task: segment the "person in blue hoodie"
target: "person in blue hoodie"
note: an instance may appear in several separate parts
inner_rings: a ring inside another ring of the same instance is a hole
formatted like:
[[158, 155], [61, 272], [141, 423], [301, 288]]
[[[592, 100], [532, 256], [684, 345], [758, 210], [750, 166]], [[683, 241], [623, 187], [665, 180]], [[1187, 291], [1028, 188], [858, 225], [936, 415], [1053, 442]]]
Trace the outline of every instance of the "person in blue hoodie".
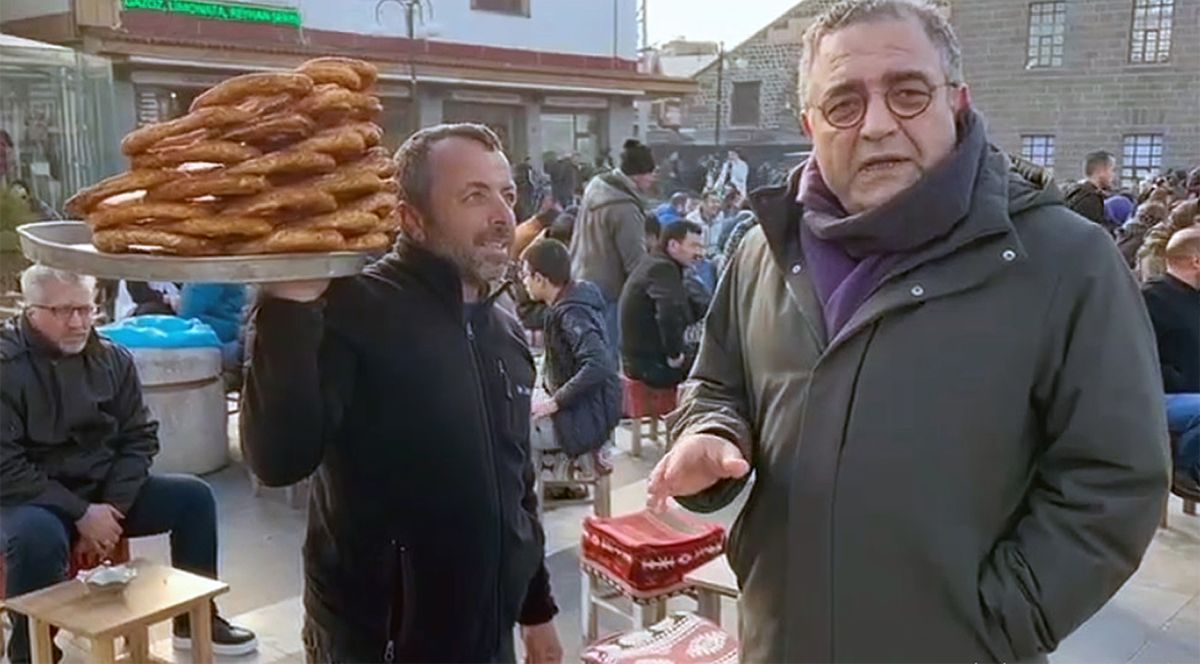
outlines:
[[661, 204], [655, 209], [655, 214], [663, 228], [675, 222], [684, 220], [685, 218], [688, 199], [688, 194], [684, 192], [675, 192], [668, 201]]
[[525, 286], [531, 297], [543, 302], [550, 307], [544, 330], [546, 354], [543, 381], [549, 398], [532, 403], [532, 414], [535, 427], [548, 418], [552, 424], [553, 443], [540, 445], [547, 449], [557, 448], [573, 459], [583, 458], [582, 466], [588, 471], [603, 473], [611, 470], [601, 452], [620, 419], [621, 387], [604, 322], [605, 301], [599, 288], [588, 281], [572, 281], [569, 250], [563, 243], [550, 239], [539, 239], [522, 254], [522, 275]]
[[241, 366], [243, 354], [243, 335], [244, 311], [247, 301], [246, 286], [239, 284], [213, 283], [189, 283], [184, 286], [181, 292], [178, 316], [184, 319], [198, 319], [211, 327], [222, 344], [223, 367], [228, 379], [227, 384], [234, 386], [240, 383]]

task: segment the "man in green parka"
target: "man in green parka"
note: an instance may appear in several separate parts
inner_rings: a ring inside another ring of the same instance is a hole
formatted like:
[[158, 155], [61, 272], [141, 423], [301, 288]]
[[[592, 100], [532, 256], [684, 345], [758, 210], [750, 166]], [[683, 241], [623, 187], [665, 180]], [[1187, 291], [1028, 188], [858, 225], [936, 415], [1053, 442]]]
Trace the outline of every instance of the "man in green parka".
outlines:
[[752, 197], [761, 224], [747, 236], [715, 294], [698, 360], [673, 423], [673, 447], [650, 477], [652, 506], [674, 497], [691, 509], [708, 512], [728, 504], [754, 474], [753, 488], [727, 545], [741, 589], [742, 658], [747, 662], [1020, 661], [1041, 659], [1108, 600], [1137, 567], [1161, 517], [1168, 481], [1167, 437], [1153, 333], [1135, 282], [1105, 231], [1068, 210], [1045, 173], [1015, 172], [1009, 159], [988, 142], [983, 120], [971, 107], [956, 37], [939, 10], [923, 0], [852, 0], [833, 5], [806, 33], [801, 71], [804, 126], [815, 153], [782, 187], [761, 190]]

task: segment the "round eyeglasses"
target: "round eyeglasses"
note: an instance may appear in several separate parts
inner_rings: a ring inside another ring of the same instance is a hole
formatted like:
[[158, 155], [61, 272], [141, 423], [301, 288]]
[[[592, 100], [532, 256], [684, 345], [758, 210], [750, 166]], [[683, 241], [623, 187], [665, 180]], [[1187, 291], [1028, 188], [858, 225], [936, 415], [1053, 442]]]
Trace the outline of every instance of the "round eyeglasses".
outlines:
[[[890, 113], [898, 119], [912, 119], [926, 111], [931, 104], [935, 90], [945, 87], [958, 87], [957, 83], [947, 82], [934, 86], [919, 80], [909, 80], [894, 83], [883, 94], [884, 102]], [[852, 128], [863, 122], [867, 111], [869, 100], [869, 93], [861, 90], [846, 90], [832, 95], [820, 104], [819, 109], [826, 122], [838, 129]]]

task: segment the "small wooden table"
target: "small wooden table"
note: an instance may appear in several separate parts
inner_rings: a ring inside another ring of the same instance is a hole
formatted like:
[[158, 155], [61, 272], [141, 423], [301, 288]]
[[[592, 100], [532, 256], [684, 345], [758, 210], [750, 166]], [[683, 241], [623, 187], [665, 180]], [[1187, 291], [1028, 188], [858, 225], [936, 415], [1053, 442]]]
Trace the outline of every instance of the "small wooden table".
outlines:
[[728, 597], [736, 600], [740, 595], [735, 574], [728, 563], [726, 556], [722, 555], [688, 574], [683, 578], [696, 592], [698, 603], [698, 614], [718, 625], [721, 623], [721, 597]]
[[52, 660], [51, 625], [66, 630], [92, 641], [92, 660], [100, 664], [115, 663], [114, 639], [123, 636], [129, 641], [129, 655], [121, 660], [137, 663], [162, 661], [151, 656], [149, 649], [149, 626], [186, 613], [190, 615], [193, 660], [198, 664], [212, 663], [211, 600], [229, 589], [228, 584], [139, 559], [128, 563], [137, 569], [138, 575], [122, 590], [91, 592], [82, 581], [74, 579], [6, 601], [6, 610], [28, 615], [33, 664], [50, 664]]

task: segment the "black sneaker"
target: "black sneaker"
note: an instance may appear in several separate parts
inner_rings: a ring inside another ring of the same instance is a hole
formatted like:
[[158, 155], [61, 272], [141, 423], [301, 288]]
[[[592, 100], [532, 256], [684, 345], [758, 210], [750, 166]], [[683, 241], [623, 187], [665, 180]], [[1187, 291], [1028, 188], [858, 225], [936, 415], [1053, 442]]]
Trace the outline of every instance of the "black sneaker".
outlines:
[[[212, 627], [213, 653], [217, 655], [230, 656], [238, 656], [252, 653], [257, 650], [258, 642], [255, 634], [247, 629], [234, 626], [214, 612], [212, 620]], [[191, 650], [192, 646], [190, 623], [190, 616], [186, 615], [173, 619], [173, 645], [175, 649], [184, 650]]]

